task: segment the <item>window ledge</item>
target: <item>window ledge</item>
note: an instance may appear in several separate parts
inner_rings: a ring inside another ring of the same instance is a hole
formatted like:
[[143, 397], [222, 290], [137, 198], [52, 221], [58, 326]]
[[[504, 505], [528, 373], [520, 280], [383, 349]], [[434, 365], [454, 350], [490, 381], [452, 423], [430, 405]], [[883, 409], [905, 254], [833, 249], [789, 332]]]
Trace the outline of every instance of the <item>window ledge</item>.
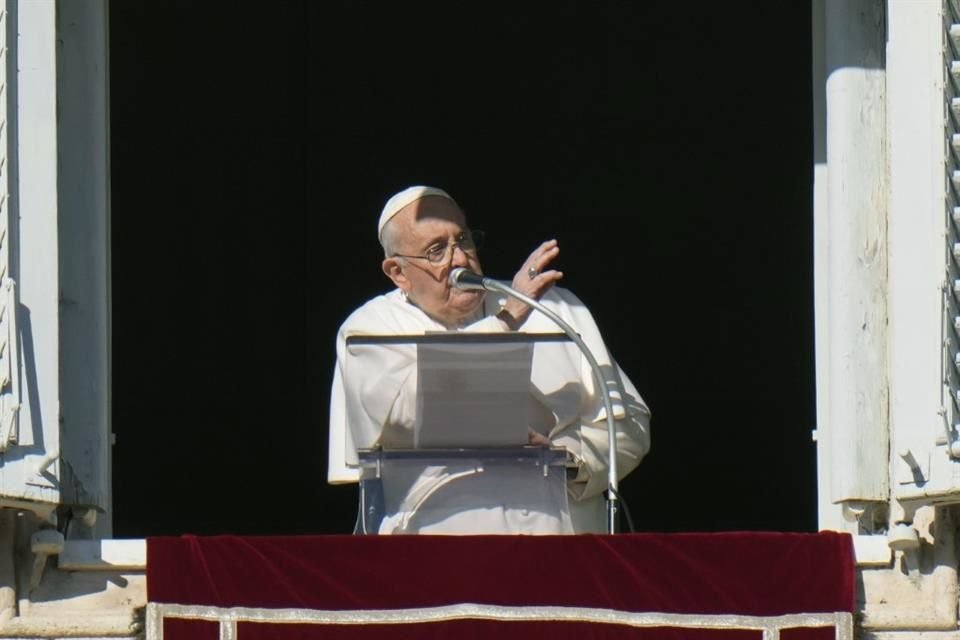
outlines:
[[58, 558], [58, 568], [62, 570], [77, 571], [146, 571], [146, 539], [112, 539], [110, 540], [68, 540]]

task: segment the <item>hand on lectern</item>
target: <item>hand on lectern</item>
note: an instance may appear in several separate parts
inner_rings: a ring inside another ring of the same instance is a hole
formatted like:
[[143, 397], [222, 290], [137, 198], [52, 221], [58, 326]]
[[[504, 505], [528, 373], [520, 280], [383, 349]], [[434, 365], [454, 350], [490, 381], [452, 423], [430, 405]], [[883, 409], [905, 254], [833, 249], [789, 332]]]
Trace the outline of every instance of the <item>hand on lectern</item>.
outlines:
[[551, 444], [550, 440], [545, 436], [539, 433], [532, 428], [528, 428], [528, 445], [549, 447]]

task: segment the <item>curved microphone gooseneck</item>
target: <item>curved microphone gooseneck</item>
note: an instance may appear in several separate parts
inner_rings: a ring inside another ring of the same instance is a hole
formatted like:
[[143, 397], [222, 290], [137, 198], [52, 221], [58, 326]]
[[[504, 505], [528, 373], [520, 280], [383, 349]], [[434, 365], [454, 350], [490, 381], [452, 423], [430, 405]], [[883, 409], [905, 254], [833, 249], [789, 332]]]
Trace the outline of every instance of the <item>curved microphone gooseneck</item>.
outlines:
[[617, 503], [619, 499], [616, 456], [616, 435], [614, 413], [609, 390], [599, 365], [592, 353], [575, 330], [554, 312], [535, 300], [496, 280], [482, 276], [462, 267], [457, 267], [452, 270], [449, 276], [449, 284], [458, 289], [495, 291], [513, 297], [538, 310], [548, 317], [562, 329], [579, 348], [590, 364], [596, 384], [600, 390], [606, 412], [608, 432], [608, 448], [609, 452], [607, 501], [608, 533], [617, 533], [617, 521], [618, 507]]

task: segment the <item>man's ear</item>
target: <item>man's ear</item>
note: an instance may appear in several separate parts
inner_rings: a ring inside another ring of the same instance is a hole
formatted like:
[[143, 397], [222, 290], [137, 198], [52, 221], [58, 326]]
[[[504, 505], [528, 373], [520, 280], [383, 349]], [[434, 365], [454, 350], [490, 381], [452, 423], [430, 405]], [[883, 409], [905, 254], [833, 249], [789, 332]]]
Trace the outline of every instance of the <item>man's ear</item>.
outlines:
[[411, 285], [410, 281], [402, 270], [401, 259], [393, 257], [383, 259], [382, 265], [382, 269], [385, 275], [400, 289], [405, 292], [409, 292]]

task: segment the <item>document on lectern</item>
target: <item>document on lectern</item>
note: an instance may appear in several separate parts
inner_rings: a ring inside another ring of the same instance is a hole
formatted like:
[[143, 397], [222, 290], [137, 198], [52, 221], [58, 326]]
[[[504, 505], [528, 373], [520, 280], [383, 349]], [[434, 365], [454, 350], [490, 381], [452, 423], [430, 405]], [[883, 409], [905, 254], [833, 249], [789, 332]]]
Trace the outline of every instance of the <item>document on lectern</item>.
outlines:
[[418, 344], [417, 367], [418, 371], [417, 414], [413, 441], [416, 448], [439, 448], [521, 446], [528, 443], [528, 427], [529, 393], [533, 348], [532, 342], [443, 342]]

